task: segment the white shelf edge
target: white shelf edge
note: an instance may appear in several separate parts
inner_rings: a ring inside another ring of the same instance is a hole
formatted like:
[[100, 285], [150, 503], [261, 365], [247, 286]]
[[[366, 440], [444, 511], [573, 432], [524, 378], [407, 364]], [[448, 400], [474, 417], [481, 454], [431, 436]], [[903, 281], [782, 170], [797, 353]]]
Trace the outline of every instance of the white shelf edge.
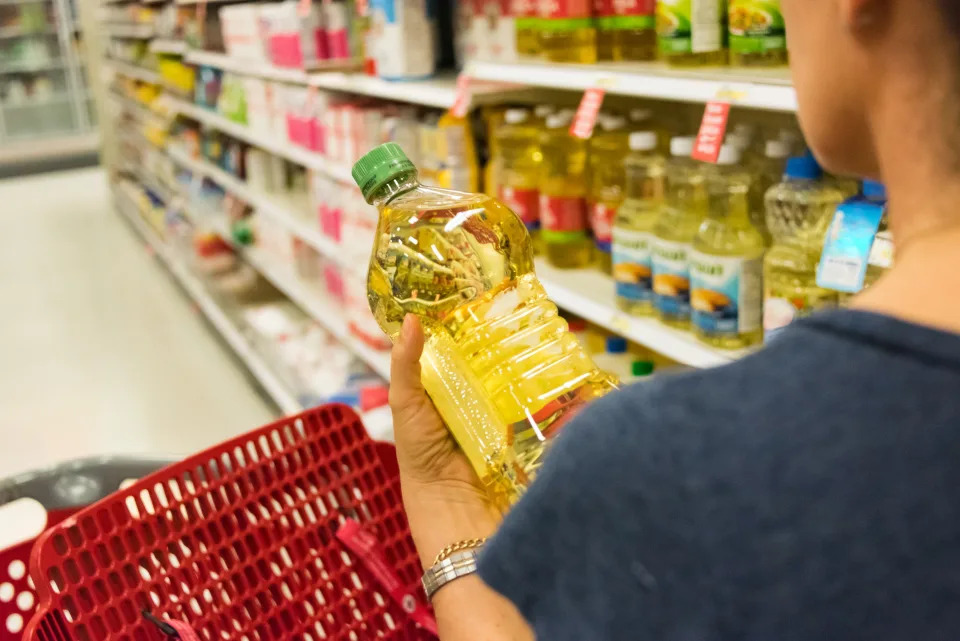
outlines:
[[725, 100], [736, 106], [784, 112], [795, 112], [797, 107], [795, 92], [783, 70], [745, 70], [737, 68], [707, 68], [700, 70], [682, 70], [672, 69], [660, 63], [632, 63], [589, 65], [553, 64], [534, 61], [513, 63], [500, 63], [475, 61], [467, 64], [465, 73], [476, 79], [511, 83], [517, 85], [581, 91], [594, 87], [599, 87], [612, 94], [696, 103], [703, 103], [713, 100]]
[[591, 268], [564, 270], [552, 267], [542, 259], [536, 259], [537, 276], [546, 289], [549, 298], [558, 306], [591, 322], [680, 363], [697, 368], [709, 368], [729, 363], [749, 353], [749, 350], [727, 350], [715, 349], [700, 342], [690, 333], [668, 327], [651, 318], [641, 318], [628, 315], [616, 307], [614, 296], [614, 280], [609, 276]]
[[139, 66], [134, 64], [110, 58], [106, 61], [116, 72], [134, 79], [150, 84], [158, 85], [162, 84], [160, 74], [154, 71]]
[[[170, 254], [167, 248], [136, 212], [128, 211], [122, 204], [118, 208], [123, 216], [129, 220], [142, 238], [146, 241], [205, 316], [225, 340], [268, 394], [286, 415], [298, 413], [304, 409], [293, 395], [270, 369], [226, 314], [205, 289], [202, 284], [189, 270]], [[117, 187], [123, 198], [130, 199], [129, 194], [123, 192], [122, 187]]]
[[4, 140], [0, 147], [0, 167], [62, 156], [67, 156], [98, 152], [101, 141], [99, 132], [81, 132], [48, 138], [31, 138], [15, 141]]
[[136, 24], [106, 23], [103, 28], [107, 34], [112, 37], [135, 39], [147, 39], [151, 38], [155, 35], [154, 26], [151, 24]]
[[154, 38], [149, 45], [149, 51], [156, 53], [162, 53], [178, 55], [184, 55], [188, 48], [186, 42], [182, 40], [163, 38]]

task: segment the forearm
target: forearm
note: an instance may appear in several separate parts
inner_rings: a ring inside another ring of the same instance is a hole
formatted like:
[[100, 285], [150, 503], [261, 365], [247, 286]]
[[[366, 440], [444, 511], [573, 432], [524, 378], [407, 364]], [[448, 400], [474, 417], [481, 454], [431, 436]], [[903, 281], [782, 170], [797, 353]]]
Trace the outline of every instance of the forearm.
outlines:
[[533, 641], [533, 635], [526, 623], [510, 602], [486, 586], [477, 575], [469, 575], [455, 580], [442, 588], [434, 595], [433, 602], [441, 641]]

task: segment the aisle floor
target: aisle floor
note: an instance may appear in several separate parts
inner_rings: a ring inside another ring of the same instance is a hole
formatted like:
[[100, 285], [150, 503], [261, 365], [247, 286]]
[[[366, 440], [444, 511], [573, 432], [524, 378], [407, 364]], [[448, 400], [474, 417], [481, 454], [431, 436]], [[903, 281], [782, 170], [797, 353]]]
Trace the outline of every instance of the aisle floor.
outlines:
[[104, 172], [96, 168], [0, 181], [0, 385], [0, 479], [15, 473], [83, 456], [111, 454], [187, 454], [267, 422], [276, 414], [246, 377], [245, 372], [124, 220], [113, 210]]

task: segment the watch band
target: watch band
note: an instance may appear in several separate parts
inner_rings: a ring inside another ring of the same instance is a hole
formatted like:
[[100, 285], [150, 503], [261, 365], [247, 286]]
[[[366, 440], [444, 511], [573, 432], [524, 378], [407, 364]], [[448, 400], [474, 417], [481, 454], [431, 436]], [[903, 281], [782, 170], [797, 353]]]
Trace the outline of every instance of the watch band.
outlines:
[[478, 549], [474, 548], [457, 552], [442, 560], [426, 570], [422, 578], [422, 582], [427, 598], [431, 599], [436, 592], [445, 585], [459, 578], [477, 572]]

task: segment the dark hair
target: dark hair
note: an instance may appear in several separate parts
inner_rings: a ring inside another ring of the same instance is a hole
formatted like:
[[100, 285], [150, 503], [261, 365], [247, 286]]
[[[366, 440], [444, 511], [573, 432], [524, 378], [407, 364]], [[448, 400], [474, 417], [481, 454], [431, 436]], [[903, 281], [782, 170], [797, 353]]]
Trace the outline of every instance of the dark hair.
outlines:
[[938, 0], [939, 7], [945, 21], [948, 29], [955, 38], [960, 38], [960, 0]]

